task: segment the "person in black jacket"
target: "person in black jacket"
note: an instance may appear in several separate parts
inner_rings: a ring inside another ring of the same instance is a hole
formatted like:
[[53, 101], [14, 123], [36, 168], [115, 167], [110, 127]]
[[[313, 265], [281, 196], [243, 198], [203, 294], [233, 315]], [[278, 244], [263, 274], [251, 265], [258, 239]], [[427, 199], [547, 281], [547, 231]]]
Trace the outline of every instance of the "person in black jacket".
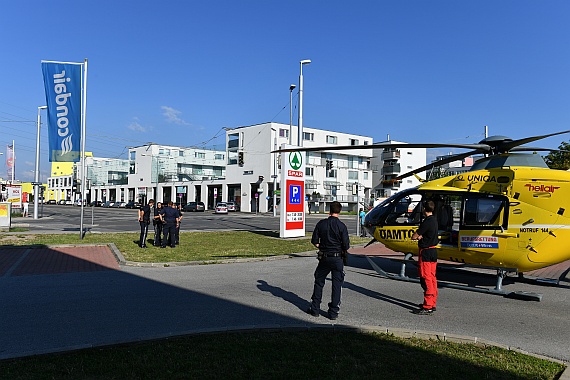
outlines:
[[411, 240], [417, 240], [419, 249], [418, 268], [420, 283], [424, 292], [424, 301], [420, 308], [415, 313], [421, 315], [428, 315], [436, 311], [436, 306], [438, 293], [436, 273], [437, 261], [437, 251], [435, 247], [439, 244], [438, 235], [438, 223], [437, 218], [432, 214], [435, 208], [435, 204], [432, 200], [428, 200], [423, 205], [423, 210], [426, 217], [412, 236]]
[[168, 243], [171, 248], [176, 248], [175, 241], [176, 228], [179, 222], [179, 214], [178, 210], [173, 207], [173, 202], [169, 201], [167, 206], [163, 207], [163, 210], [161, 214], [161, 218], [165, 223], [163, 227], [163, 238], [161, 248], [165, 248]]
[[318, 256], [319, 262], [314, 274], [315, 279], [311, 305], [306, 312], [317, 318], [320, 314], [320, 305], [325, 281], [328, 274], [332, 273], [332, 290], [331, 301], [328, 305], [327, 317], [332, 320], [337, 319], [340, 308], [341, 298], [341, 289], [344, 279], [344, 259], [350, 246], [348, 231], [346, 226], [338, 217], [342, 207], [340, 203], [336, 201], [331, 203], [330, 208], [329, 217], [318, 222], [313, 232], [311, 243], [316, 246], [319, 250]]
[[140, 225], [140, 231], [139, 246], [142, 248], [147, 248], [146, 241], [147, 236], [148, 232], [148, 227], [150, 223], [151, 217], [151, 209], [154, 205], [154, 200], [150, 199], [147, 205], [141, 206], [139, 210], [138, 216], [138, 220]]
[[163, 226], [163, 223], [160, 214], [162, 211], [162, 204], [161, 202], [157, 202], [154, 211], [153, 225], [154, 227], [154, 240], [153, 245], [159, 247], [157, 246], [161, 246], [162, 238], [161, 238]]

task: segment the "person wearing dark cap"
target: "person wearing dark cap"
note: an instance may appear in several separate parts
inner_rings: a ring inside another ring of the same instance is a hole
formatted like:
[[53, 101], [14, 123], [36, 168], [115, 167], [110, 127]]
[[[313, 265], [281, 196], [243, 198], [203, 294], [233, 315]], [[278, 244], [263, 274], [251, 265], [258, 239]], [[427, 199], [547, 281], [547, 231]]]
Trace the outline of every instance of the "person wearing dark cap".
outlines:
[[331, 301], [328, 305], [327, 317], [332, 320], [336, 320], [339, 314], [341, 299], [341, 290], [344, 279], [344, 262], [347, 252], [350, 247], [349, 237], [347, 227], [338, 217], [341, 211], [342, 207], [339, 202], [335, 201], [330, 204], [329, 217], [318, 222], [313, 232], [311, 242], [316, 247], [319, 249], [318, 256], [319, 262], [314, 274], [314, 287], [310, 306], [306, 312], [315, 317], [320, 316], [320, 307], [324, 285], [327, 275], [331, 272], [332, 280], [332, 290]]

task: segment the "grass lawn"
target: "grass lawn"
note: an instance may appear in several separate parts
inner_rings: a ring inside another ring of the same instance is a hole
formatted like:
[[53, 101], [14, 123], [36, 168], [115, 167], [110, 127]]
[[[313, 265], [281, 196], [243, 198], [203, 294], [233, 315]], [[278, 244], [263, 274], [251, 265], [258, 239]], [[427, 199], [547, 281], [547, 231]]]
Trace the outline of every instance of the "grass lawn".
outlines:
[[[220, 232], [182, 232], [180, 238], [180, 245], [173, 249], [169, 248], [163, 249], [153, 246], [149, 241], [147, 250], [138, 247], [139, 233], [133, 233], [97, 234], [87, 233], [82, 241], [78, 234], [41, 234], [25, 233], [14, 235], [0, 234], [0, 245], [27, 245], [38, 244], [45, 245], [114, 243], [128, 261], [143, 262], [147, 263], [201, 261], [209, 260], [218, 261], [227, 259], [265, 257], [286, 254], [310, 251], [316, 251], [315, 247], [310, 243], [310, 237], [290, 239], [280, 239], [277, 232], [267, 231], [258, 232], [242, 231], [225, 231]], [[364, 244], [371, 240], [352, 236], [351, 244]], [[149, 233], [149, 240], [154, 235]]]
[[11, 360], [0, 361], [0, 379], [219, 379], [443, 379], [556, 379], [563, 369], [562, 365], [494, 347], [487, 347], [430, 340], [404, 339], [385, 334], [323, 331], [305, 331], [301, 332], [276, 332], [230, 333], [184, 337], [156, 341]]

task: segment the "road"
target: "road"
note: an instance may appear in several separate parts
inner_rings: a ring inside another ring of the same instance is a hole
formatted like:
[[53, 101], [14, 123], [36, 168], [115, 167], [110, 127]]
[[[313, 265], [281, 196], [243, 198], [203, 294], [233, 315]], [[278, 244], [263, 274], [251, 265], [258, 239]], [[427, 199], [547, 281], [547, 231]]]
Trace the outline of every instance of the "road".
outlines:
[[[203, 212], [184, 212], [181, 231], [238, 230], [279, 230], [279, 216], [275, 217], [268, 213], [255, 214], [236, 212], [226, 214], [216, 214], [212, 211]], [[13, 223], [22, 226], [26, 225], [38, 232], [79, 232], [81, 208], [76, 206], [52, 205], [44, 205], [39, 212], [40, 218], [35, 220], [31, 217], [14, 219]], [[106, 233], [111, 232], [140, 231], [138, 220], [137, 210], [94, 207], [84, 207], [84, 228], [96, 232]], [[312, 231], [319, 220], [328, 216], [325, 214], [311, 214], [306, 217], [306, 231]], [[357, 215], [348, 215], [340, 217], [348, 225], [350, 233], [356, 233]]]
[[[169, 267], [146, 267], [122, 266], [118, 269], [88, 272], [29, 275], [16, 275], [8, 269], [0, 279], [3, 311], [0, 315], [0, 359], [26, 354], [107, 344], [213, 330], [251, 327], [332, 325], [325, 317], [314, 318], [304, 313], [312, 290], [313, 272], [317, 262], [313, 257], [299, 257], [294, 259], [228, 264]], [[560, 288], [507, 280], [503, 284], [503, 290], [536, 292], [544, 294], [541, 302], [525, 301], [440, 287], [438, 311], [431, 316], [420, 316], [410, 313], [422, 299], [422, 291], [418, 284], [389, 280], [378, 276], [363, 256], [351, 256], [346, 271], [340, 318], [334, 323], [355, 326], [380, 326], [411, 331], [426, 331], [475, 337], [570, 362], [568, 314], [570, 307], [570, 287], [566, 281]], [[185, 218], [183, 230], [244, 229], [277, 229], [278, 221], [269, 215], [232, 214], [225, 216], [206, 213], [190, 214]], [[61, 231], [78, 232], [77, 218], [81, 209], [68, 206], [45, 206], [43, 219], [34, 220], [14, 219], [20, 224], [29, 223], [30, 231], [56, 232]], [[104, 232], [122, 230], [137, 231], [136, 210], [95, 209], [93, 230]], [[493, 286], [495, 278], [475, 273], [460, 274], [467, 284]], [[398, 271], [397, 264], [386, 259], [376, 258], [377, 263], [394, 272]], [[440, 270], [437, 278], [443, 282], [453, 280], [458, 274]], [[308, 225], [316, 223], [322, 216], [309, 216]], [[330, 281], [326, 282], [325, 296], [330, 294]]]

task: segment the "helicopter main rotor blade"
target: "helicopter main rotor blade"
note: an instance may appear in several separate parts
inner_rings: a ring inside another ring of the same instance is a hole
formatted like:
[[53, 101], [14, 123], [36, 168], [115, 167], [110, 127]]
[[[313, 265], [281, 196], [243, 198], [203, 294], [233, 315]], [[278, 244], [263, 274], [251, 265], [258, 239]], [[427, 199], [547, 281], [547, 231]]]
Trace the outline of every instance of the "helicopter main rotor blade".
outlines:
[[304, 147], [295, 147], [275, 150], [270, 153], [275, 153], [299, 151], [309, 152], [314, 151], [339, 150], [371, 149], [384, 148], [450, 148], [473, 149], [484, 151], [489, 151], [490, 147], [486, 144], [457, 144], [435, 143], [397, 143], [381, 142], [379, 143], [375, 143], [368, 145], [356, 145], [334, 146]]
[[429, 164], [406, 173], [399, 176], [393, 180], [399, 180], [403, 179], [420, 172], [427, 170], [452, 162], [457, 161], [470, 156], [474, 154], [480, 153], [484, 153], [484, 151], [477, 149], [478, 150], [473, 150], [465, 153], [448, 156], [447, 158], [433, 162]]
[[564, 131], [543, 135], [530, 137], [517, 140], [510, 141], [500, 144], [500, 151], [505, 152], [509, 151], [516, 147], [535, 141], [549, 137], [558, 135], [563, 134], [570, 133], [570, 129], [565, 131]]
[[520, 147], [515, 147], [510, 150], [512, 152], [536, 152], [540, 151], [549, 152], [555, 152], [570, 153], [570, 151], [566, 150], [565, 150], [550, 148], [531, 147], [519, 146]]

